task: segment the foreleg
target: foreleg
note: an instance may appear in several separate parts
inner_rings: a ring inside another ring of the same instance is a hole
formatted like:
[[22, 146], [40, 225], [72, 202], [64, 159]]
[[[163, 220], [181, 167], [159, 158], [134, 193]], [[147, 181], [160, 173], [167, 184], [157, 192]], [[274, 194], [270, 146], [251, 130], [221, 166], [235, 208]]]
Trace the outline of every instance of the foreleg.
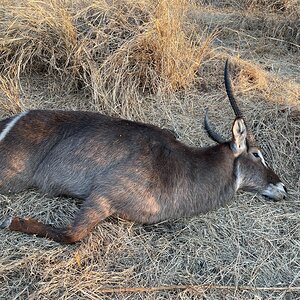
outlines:
[[43, 224], [43, 223], [31, 218], [27, 219], [23, 219], [18, 217], [7, 217], [0, 222], [0, 228], [5, 228], [11, 231], [23, 232], [29, 234], [34, 234], [40, 237], [44, 237], [62, 243], [70, 244], [81, 240], [88, 235], [93, 228], [102, 220], [111, 215], [113, 211], [108, 203], [106, 199], [101, 198], [97, 199], [90, 199], [86, 200], [75, 218], [73, 224], [64, 228], [56, 228], [48, 224]]

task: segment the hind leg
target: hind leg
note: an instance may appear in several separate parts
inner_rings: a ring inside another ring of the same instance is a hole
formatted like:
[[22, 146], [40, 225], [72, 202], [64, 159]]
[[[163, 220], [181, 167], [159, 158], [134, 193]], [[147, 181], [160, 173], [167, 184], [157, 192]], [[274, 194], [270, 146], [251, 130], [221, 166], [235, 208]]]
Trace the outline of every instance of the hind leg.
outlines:
[[45, 237], [61, 243], [65, 243], [70, 244], [79, 241], [88, 235], [89, 232], [102, 220], [111, 215], [113, 211], [108, 202], [105, 198], [100, 197], [97, 199], [87, 199], [78, 213], [72, 225], [68, 226], [65, 228], [56, 228], [50, 225], [42, 223], [34, 219], [23, 219], [16, 217], [7, 217], [1, 222], [0, 220], [0, 228], [4, 228], [13, 231], [23, 232], [29, 234], [34, 234], [40, 237]]

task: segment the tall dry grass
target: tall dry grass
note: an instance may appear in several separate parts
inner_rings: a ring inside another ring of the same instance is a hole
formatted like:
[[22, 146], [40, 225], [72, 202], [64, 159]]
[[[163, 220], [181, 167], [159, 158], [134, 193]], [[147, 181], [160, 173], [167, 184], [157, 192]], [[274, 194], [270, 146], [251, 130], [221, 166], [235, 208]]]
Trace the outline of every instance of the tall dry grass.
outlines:
[[294, 108], [296, 110], [300, 108], [300, 85], [291, 80], [284, 80], [279, 76], [274, 76], [274, 74], [271, 74], [258, 65], [244, 60], [238, 57], [234, 57], [230, 60], [235, 64], [235, 77], [236, 93], [239, 93], [245, 95], [255, 92], [257, 97], [261, 97], [265, 101], [276, 104], [280, 104], [286, 107]]
[[19, 81], [17, 77], [16, 70], [12, 68], [11, 68], [8, 73], [2, 74], [0, 74], [0, 89], [1, 105], [1, 109], [5, 111], [6, 113], [11, 114], [15, 114], [23, 110], [24, 106], [21, 99], [21, 94], [19, 86]]
[[11, 73], [11, 69], [16, 69], [17, 80], [22, 75], [40, 71], [57, 76], [70, 88], [84, 88], [92, 95], [95, 102], [104, 106], [114, 108], [120, 105], [125, 110], [134, 105], [130, 99], [137, 93], [150, 93], [174, 91], [188, 87], [194, 82], [196, 72], [208, 51], [212, 37], [204, 33], [186, 32], [187, 13], [189, 8], [188, 0], [133, 1], [129, 0], [107, 1], [103, 0], [85, 1], [66, 1], [56, 0], [46, 1], [28, 0], [30, 1], [3, 2], [0, 13], [2, 16], [0, 26], [1, 52], [0, 57], [1, 73]]
[[[261, 37], [261, 42], [265, 45], [259, 45], [262, 50], [262, 55], [265, 53], [266, 43], [272, 42], [275, 47], [273, 50], [279, 47], [278, 53], [282, 48], [286, 48], [290, 51], [299, 52], [300, 48], [300, 34], [299, 30], [300, 26], [300, 4], [299, 0], [274, 0], [270, 1], [260, 0], [242, 0], [236, 1], [226, 0], [222, 1], [208, 0], [202, 1], [210, 5], [201, 6], [205, 9], [209, 8], [212, 12], [215, 8], [217, 12], [225, 14], [230, 18], [233, 26], [230, 26], [231, 31], [230, 34], [247, 32], [250, 43], [256, 43], [255, 41]], [[280, 52], [284, 56], [285, 50]], [[226, 28], [226, 24], [222, 24], [225, 28]]]

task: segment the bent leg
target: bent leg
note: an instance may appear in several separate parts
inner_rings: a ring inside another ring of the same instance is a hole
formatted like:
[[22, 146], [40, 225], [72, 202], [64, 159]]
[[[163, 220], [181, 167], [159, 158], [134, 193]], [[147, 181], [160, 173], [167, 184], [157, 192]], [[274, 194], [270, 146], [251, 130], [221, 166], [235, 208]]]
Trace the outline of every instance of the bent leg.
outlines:
[[93, 228], [102, 220], [111, 215], [113, 212], [105, 199], [100, 198], [96, 201], [90, 200], [86, 200], [76, 217], [72, 225], [65, 228], [56, 228], [50, 225], [38, 221], [34, 219], [24, 219], [16, 217], [7, 217], [1, 222], [0, 220], [0, 228], [7, 228], [8, 230], [22, 232], [29, 234], [34, 234], [40, 237], [44, 237], [62, 243], [70, 244], [79, 241], [88, 235]]

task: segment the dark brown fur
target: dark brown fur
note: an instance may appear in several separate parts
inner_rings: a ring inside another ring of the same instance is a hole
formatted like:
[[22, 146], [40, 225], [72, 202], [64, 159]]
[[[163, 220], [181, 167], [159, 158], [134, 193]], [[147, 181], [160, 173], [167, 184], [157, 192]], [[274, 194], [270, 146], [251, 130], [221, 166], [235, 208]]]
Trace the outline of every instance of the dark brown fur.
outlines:
[[[0, 144], [0, 158], [1, 192], [16, 192], [33, 187], [52, 195], [66, 195], [86, 199], [72, 226], [66, 229], [56, 229], [31, 219], [25, 220], [14, 218], [9, 229], [48, 237], [60, 242], [74, 242], [83, 238], [101, 220], [112, 214], [118, 214], [130, 220], [141, 223], [153, 223], [168, 219], [194, 215], [206, 212], [223, 204], [235, 193], [234, 158], [228, 143], [199, 149], [189, 147], [177, 141], [172, 133], [154, 126], [120, 119], [111, 118], [100, 114], [83, 112], [43, 111], [38, 110], [30, 112], [19, 120]], [[0, 132], [8, 121], [4, 120], [0, 124]]]
[[205, 128], [209, 136], [219, 144], [213, 147], [201, 148], [191, 148], [177, 141], [172, 132], [155, 126], [106, 116], [89, 112], [53, 111], [34, 110], [0, 122], [0, 193], [17, 192], [30, 188], [36, 188], [49, 195], [67, 195], [85, 200], [72, 225], [66, 228], [55, 228], [32, 219], [25, 219], [7, 217], [0, 224], [0, 228], [23, 232], [49, 238], [59, 242], [73, 243], [82, 239], [102, 220], [113, 214], [117, 214], [127, 219], [141, 223], [153, 223], [168, 219], [195, 215], [209, 211], [225, 204], [239, 189], [257, 192], [276, 201], [285, 198], [287, 191], [280, 179], [266, 164], [259, 149], [254, 143], [254, 139], [251, 133], [247, 139], [247, 127], [232, 92], [231, 83], [228, 73], [228, 61], [226, 61], [224, 75], [227, 94], [237, 117], [232, 125], [232, 140], [228, 142], [210, 128], [207, 113], [205, 119]]
[[[0, 143], [0, 192], [18, 192], [30, 188], [36, 188], [49, 195], [67, 195], [85, 200], [72, 225], [65, 228], [55, 228], [32, 219], [8, 218], [0, 223], [0, 227], [45, 237], [64, 243], [73, 243], [82, 239], [102, 220], [113, 214], [140, 223], [155, 223], [163, 220], [204, 213], [225, 204], [234, 194], [239, 189], [263, 192], [268, 189], [267, 196], [273, 195], [278, 200], [284, 197], [285, 193], [278, 177], [271, 169], [263, 165], [262, 161], [253, 155], [257, 148], [246, 149], [246, 129], [243, 121], [239, 119], [234, 121], [232, 141], [205, 148], [195, 148], [189, 147], [176, 140], [170, 131], [151, 125], [110, 117], [95, 113], [85, 112], [32, 110], [20, 118]], [[12, 119], [0, 121], [0, 133]]]
[[33, 187], [51, 195], [67, 195], [85, 200], [72, 225], [66, 228], [55, 228], [32, 219], [25, 219], [7, 217], [0, 224], [0, 228], [23, 232], [49, 238], [59, 242], [73, 243], [82, 239], [102, 220], [111, 215], [116, 214], [133, 221], [141, 223], [154, 223], [164, 220], [203, 213], [225, 204], [237, 190], [253, 191], [275, 200], [285, 199], [287, 190], [276, 174], [267, 166], [259, 149], [255, 145], [252, 133], [247, 139], [247, 129], [245, 121], [233, 95], [228, 70], [228, 61], [226, 61], [224, 74], [226, 91], [231, 105], [237, 116], [232, 127], [232, 140], [228, 142], [210, 128], [207, 113], [205, 117], [205, 128], [209, 136], [219, 144], [213, 147], [201, 148], [191, 148], [177, 141], [173, 133], [152, 125], [114, 118], [95, 113], [83, 112], [34, 110], [5, 120], [0, 122], [0, 192], [16, 192]]

